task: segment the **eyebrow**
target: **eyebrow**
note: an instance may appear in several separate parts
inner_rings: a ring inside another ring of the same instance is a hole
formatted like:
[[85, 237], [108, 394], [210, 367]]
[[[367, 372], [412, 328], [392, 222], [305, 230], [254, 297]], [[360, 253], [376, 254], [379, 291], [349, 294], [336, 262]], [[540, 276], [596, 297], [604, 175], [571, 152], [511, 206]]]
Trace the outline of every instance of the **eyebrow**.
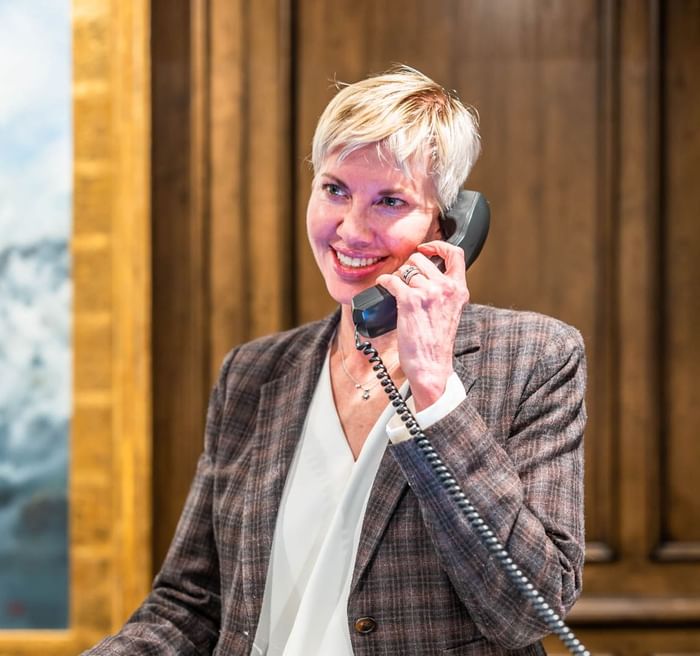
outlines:
[[340, 186], [346, 189], [348, 188], [347, 184], [344, 182], [339, 178], [329, 173], [323, 172], [320, 173], [321, 177], [329, 178], [330, 179]]
[[[378, 195], [385, 196], [390, 196], [398, 194], [403, 195], [409, 195], [410, 192], [401, 188], [388, 188], [377, 191]], [[349, 189], [348, 185], [338, 177], [329, 173], [323, 171], [320, 173], [321, 177], [329, 178], [344, 189], [346, 190]]]

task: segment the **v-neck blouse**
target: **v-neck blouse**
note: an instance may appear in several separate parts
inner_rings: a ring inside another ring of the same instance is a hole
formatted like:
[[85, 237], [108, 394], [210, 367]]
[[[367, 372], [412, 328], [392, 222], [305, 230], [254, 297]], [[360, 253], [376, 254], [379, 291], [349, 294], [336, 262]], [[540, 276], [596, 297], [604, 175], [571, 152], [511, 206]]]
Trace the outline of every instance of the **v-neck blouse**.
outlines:
[[[387, 425], [393, 414], [393, 407], [388, 404], [374, 424], [358, 457], [355, 461], [341, 425], [333, 397], [327, 356], [307, 414], [301, 437], [288, 473], [277, 517], [261, 612], [252, 652], [253, 656], [309, 656], [313, 654], [332, 654], [336, 656], [353, 656], [346, 609], [364, 515], [372, 486], [388, 441], [387, 435], [397, 440], [404, 429], [400, 425], [388, 430]], [[424, 428], [446, 414], [460, 402], [465, 390], [457, 377], [460, 389], [456, 395], [450, 387], [437, 403], [418, 415], [419, 422]]]

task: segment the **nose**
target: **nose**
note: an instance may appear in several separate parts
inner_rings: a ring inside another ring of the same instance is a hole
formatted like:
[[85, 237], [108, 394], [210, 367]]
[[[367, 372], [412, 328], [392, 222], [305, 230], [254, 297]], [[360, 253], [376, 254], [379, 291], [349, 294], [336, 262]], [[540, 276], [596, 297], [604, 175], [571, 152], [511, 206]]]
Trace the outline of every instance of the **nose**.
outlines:
[[337, 229], [337, 234], [347, 245], [362, 246], [370, 244], [372, 240], [373, 235], [367, 214], [357, 203], [353, 203], [342, 213]]

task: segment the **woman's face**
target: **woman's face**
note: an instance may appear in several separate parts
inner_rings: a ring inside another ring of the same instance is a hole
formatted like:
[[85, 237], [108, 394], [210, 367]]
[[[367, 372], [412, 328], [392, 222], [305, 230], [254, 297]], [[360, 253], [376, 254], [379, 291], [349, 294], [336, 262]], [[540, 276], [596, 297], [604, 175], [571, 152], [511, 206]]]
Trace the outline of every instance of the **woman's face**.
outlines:
[[396, 271], [416, 249], [417, 245], [440, 237], [438, 222], [439, 208], [434, 196], [432, 183], [425, 170], [412, 172], [411, 179], [395, 166], [390, 156], [380, 157], [374, 144], [355, 151], [339, 162], [336, 153], [331, 153], [323, 163], [314, 181], [307, 209], [307, 230], [311, 247], [330, 294], [339, 304], [349, 304], [353, 296], [374, 284], [378, 275]]

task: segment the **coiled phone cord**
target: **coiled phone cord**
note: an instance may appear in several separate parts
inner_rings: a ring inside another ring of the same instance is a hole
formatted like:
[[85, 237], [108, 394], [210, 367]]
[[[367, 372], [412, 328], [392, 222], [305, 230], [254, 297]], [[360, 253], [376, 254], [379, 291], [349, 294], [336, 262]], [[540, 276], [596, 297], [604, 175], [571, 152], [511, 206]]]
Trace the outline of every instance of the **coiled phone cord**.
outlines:
[[383, 389], [406, 427], [448, 494], [455, 502], [490, 553], [501, 565], [508, 577], [525, 598], [529, 600], [538, 616], [563, 643], [572, 654], [579, 656], [590, 656], [590, 653], [575, 636], [559, 615], [555, 612], [514, 561], [493, 530], [482, 517], [463, 491], [448, 467], [444, 464], [417, 422], [390, 376], [378, 352], [369, 341], [362, 342], [356, 328], [355, 333], [355, 348], [367, 356]]

